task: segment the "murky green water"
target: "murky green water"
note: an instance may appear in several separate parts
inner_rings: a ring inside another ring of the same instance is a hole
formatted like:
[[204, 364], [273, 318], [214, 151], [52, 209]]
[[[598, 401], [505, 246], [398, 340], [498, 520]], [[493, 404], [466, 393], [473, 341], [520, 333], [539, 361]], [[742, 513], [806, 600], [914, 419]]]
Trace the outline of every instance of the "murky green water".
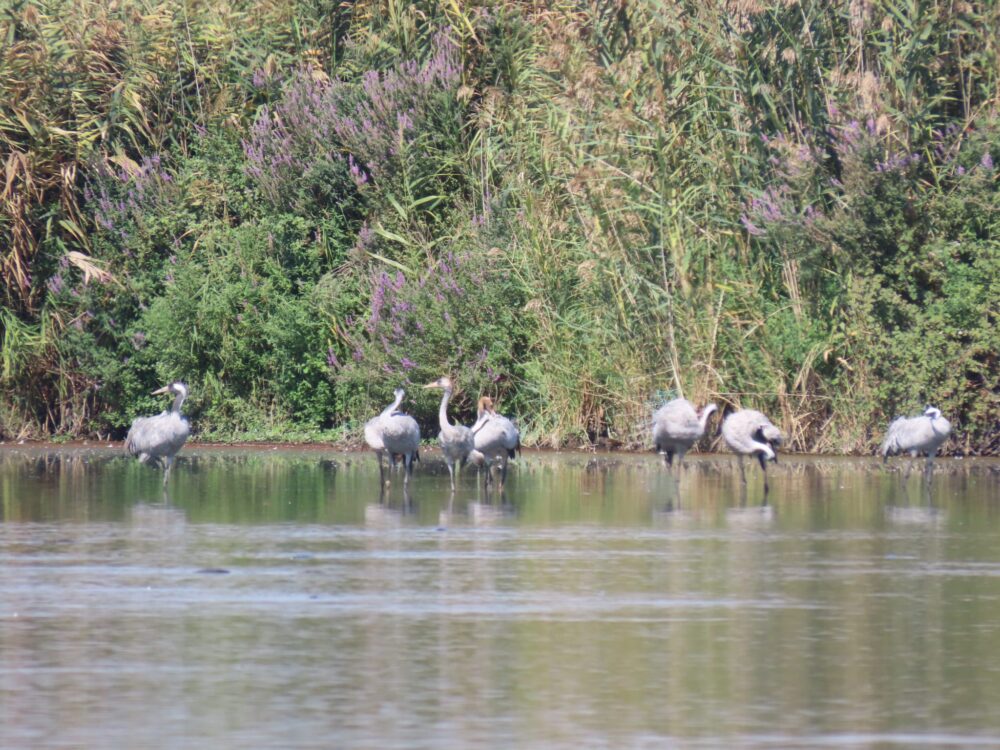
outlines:
[[776, 469], [766, 507], [757, 470], [744, 499], [728, 457], [697, 460], [676, 486], [652, 455], [615, 457], [524, 455], [502, 496], [485, 496], [468, 474], [450, 501], [446, 472], [429, 451], [406, 499], [396, 484], [380, 501], [373, 457], [319, 452], [184, 450], [164, 498], [157, 473], [104, 449], [0, 449], [0, 747], [412, 748], [909, 747], [1000, 746], [1000, 464], [943, 461], [929, 493], [870, 462], [788, 460]]

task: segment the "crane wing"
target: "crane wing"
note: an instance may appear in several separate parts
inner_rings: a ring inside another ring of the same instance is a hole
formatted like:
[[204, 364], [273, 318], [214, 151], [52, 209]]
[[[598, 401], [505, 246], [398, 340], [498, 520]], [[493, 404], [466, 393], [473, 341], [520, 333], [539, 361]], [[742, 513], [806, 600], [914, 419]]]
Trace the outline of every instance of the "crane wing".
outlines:
[[189, 433], [189, 428], [186, 420], [172, 413], [164, 412], [157, 416], [136, 418], [133, 422], [126, 439], [125, 448], [132, 455], [139, 456], [140, 460], [156, 460], [163, 455], [172, 456], [184, 445]]

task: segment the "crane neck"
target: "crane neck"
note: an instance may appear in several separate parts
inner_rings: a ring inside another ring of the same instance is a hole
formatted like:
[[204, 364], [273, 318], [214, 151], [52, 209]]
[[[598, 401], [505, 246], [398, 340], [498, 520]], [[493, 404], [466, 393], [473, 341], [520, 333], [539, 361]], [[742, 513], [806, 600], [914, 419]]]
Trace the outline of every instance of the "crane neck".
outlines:
[[175, 397], [172, 407], [171, 411], [176, 414], [180, 414], [182, 405], [186, 397], [186, 393], [180, 390]]
[[707, 427], [707, 423], [712, 413], [716, 411], [717, 407], [713, 404], [709, 404], [702, 409], [699, 418], [700, 431], [704, 434]]
[[447, 415], [447, 408], [452, 392], [451, 388], [445, 388], [439, 409], [439, 424], [442, 429], [449, 428], [450, 426]]
[[764, 430], [764, 426], [760, 426], [750, 437], [750, 443], [754, 448], [754, 452], [758, 451], [764, 454], [765, 459], [776, 460], [776, 455], [771, 441], [765, 435]]
[[942, 415], [939, 414], [932, 416], [930, 421], [932, 432], [938, 435], [942, 435], [947, 436], [950, 432], [950, 423]]
[[751, 439], [751, 444], [754, 448], [754, 452], [759, 452], [763, 454], [766, 459], [774, 460], [776, 454], [771, 445], [767, 442], [763, 442], [755, 439]]
[[401, 393], [396, 396], [396, 397], [393, 403], [386, 408], [382, 413], [383, 417], [391, 416], [399, 407], [403, 399], [405, 394]]

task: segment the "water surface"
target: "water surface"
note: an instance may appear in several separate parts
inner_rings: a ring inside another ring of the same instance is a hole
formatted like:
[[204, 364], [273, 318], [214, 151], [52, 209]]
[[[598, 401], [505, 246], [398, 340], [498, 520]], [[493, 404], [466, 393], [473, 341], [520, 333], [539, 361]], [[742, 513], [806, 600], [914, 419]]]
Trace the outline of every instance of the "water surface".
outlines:
[[452, 498], [443, 464], [428, 450], [406, 495], [398, 481], [381, 497], [372, 456], [321, 451], [184, 449], [164, 495], [158, 473], [105, 448], [50, 449], [0, 446], [0, 746], [7, 748], [83, 747], [344, 748], [974, 747], [1000, 744], [1000, 465], [986, 461], [941, 461], [931, 487], [867, 460], [788, 459], [774, 468], [767, 503], [756, 465], [744, 492], [729, 456], [694, 459], [679, 482], [652, 456], [527, 454], [513, 467], [504, 493], [485, 493], [469, 471]]

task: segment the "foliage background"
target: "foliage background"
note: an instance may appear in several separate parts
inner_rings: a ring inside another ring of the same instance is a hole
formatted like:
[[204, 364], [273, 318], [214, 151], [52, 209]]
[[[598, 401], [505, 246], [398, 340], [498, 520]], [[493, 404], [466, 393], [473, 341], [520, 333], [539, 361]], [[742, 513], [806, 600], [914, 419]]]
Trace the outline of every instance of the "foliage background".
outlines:
[[196, 428], [207, 438], [353, 439], [400, 382], [410, 387], [411, 408], [433, 432], [435, 400], [414, 387], [449, 371], [459, 382], [456, 413], [468, 422], [478, 393], [488, 393], [521, 422], [529, 442], [553, 445], [610, 441], [640, 447], [653, 406], [672, 395], [763, 409], [783, 428], [796, 450], [870, 452], [889, 418], [933, 402], [953, 420], [955, 451], [988, 453], [1000, 450], [1000, 247], [998, 51], [1000, 8], [992, 2], [909, 0], [796, 0], [525, 2], [322, 3], [315, 0], [141, 1], [11, 0], [0, 11], [0, 340], [0, 436], [122, 435], [133, 417], [162, 407], [147, 393], [171, 378], [187, 380]]

